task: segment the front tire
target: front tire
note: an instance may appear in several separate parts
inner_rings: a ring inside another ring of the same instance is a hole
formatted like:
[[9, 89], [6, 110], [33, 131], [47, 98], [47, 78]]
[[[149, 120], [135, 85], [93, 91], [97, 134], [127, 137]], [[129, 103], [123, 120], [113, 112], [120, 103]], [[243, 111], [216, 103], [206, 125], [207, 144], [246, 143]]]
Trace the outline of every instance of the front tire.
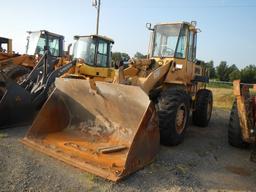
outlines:
[[190, 107], [190, 98], [188, 94], [182, 89], [180, 88], [174, 87], [166, 90], [161, 93], [159, 99], [158, 97], [158, 102], [157, 106], [158, 110], [159, 125], [160, 131], [160, 140], [161, 144], [169, 146], [172, 146], [180, 144], [184, 139], [185, 132], [187, 128], [188, 124], [189, 115]]

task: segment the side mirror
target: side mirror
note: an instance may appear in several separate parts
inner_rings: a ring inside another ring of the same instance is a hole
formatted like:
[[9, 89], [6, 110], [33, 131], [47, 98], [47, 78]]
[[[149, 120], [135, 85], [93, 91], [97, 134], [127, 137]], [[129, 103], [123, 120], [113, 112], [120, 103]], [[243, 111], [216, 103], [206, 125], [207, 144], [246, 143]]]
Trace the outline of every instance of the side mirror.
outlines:
[[155, 29], [152, 28], [152, 24], [150, 23], [146, 23], [146, 28], [149, 30], [153, 31]]
[[195, 28], [197, 25], [197, 21], [191, 21], [191, 26], [192, 24]]

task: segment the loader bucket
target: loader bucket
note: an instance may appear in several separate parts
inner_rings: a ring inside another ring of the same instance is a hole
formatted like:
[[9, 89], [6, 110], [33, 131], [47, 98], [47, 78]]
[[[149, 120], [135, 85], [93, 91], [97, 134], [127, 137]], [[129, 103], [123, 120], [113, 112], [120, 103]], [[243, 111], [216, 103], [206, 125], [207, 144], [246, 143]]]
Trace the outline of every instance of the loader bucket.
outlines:
[[31, 99], [31, 95], [22, 87], [15, 82], [14, 82], [10, 80], [5, 83], [5, 86], [1, 86], [0, 89], [0, 129], [7, 128], [11, 126], [22, 125], [31, 124], [35, 114], [35, 110], [32, 104]]
[[152, 162], [158, 151], [159, 147], [159, 132], [154, 105], [150, 101], [147, 95], [139, 87], [99, 82], [96, 83], [96, 92], [90, 85], [89, 80], [82, 80], [58, 78], [55, 82], [56, 88], [42, 108], [22, 142], [27, 145], [33, 148], [58, 159], [81, 169], [113, 181], [116, 181], [139, 169]]

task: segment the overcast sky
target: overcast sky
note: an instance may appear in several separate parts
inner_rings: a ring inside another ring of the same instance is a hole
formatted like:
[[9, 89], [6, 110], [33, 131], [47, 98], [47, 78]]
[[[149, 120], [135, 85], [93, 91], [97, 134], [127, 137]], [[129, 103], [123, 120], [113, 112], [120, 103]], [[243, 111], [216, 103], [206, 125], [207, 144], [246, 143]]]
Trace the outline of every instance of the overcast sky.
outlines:
[[[100, 34], [108, 36], [116, 40], [112, 51], [120, 51], [129, 53], [131, 57], [138, 51], [146, 54], [148, 48], [149, 34], [144, 25], [149, 21], [153, 24], [161, 22], [184, 21], [197, 20], [198, 26], [202, 31], [198, 37], [198, 59], [202, 59], [207, 61], [214, 60], [216, 66], [221, 60], [225, 60], [230, 64], [237, 64], [240, 68], [250, 64], [256, 64], [255, 58], [256, 50], [256, 0], [153, 0], [102, 0], [102, 5], [100, 23]], [[7, 0], [1, 2], [0, 36], [8, 37], [13, 39], [14, 50], [24, 54], [26, 41], [26, 31], [31, 31], [43, 29], [64, 35], [66, 40], [66, 44], [72, 42], [74, 35], [86, 35], [95, 33], [96, 17], [96, 9], [91, 6], [91, 0]]]

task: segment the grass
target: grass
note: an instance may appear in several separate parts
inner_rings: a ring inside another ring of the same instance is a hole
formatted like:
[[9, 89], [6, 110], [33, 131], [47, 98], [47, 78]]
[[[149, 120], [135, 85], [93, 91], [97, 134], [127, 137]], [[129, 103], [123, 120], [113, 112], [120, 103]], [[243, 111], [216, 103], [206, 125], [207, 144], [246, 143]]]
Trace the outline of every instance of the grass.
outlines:
[[6, 133], [0, 133], [0, 139], [5, 138], [9, 137], [8, 136], [8, 134]]
[[[228, 110], [231, 110], [233, 104], [234, 98], [233, 92], [233, 88], [232, 84], [224, 84], [214, 82], [210, 82], [207, 86], [207, 88], [211, 90], [213, 93], [213, 105], [216, 109], [217, 108]], [[256, 95], [256, 91], [251, 88], [250, 87], [250, 91], [251, 95]]]
[[233, 89], [229, 88], [218, 88], [208, 87], [213, 93], [213, 105], [216, 109], [217, 108], [223, 109], [230, 110], [232, 106], [234, 100]]
[[206, 86], [209, 88], [221, 88], [232, 89], [233, 88], [233, 84], [231, 83], [223, 83], [215, 82], [211, 82]]

